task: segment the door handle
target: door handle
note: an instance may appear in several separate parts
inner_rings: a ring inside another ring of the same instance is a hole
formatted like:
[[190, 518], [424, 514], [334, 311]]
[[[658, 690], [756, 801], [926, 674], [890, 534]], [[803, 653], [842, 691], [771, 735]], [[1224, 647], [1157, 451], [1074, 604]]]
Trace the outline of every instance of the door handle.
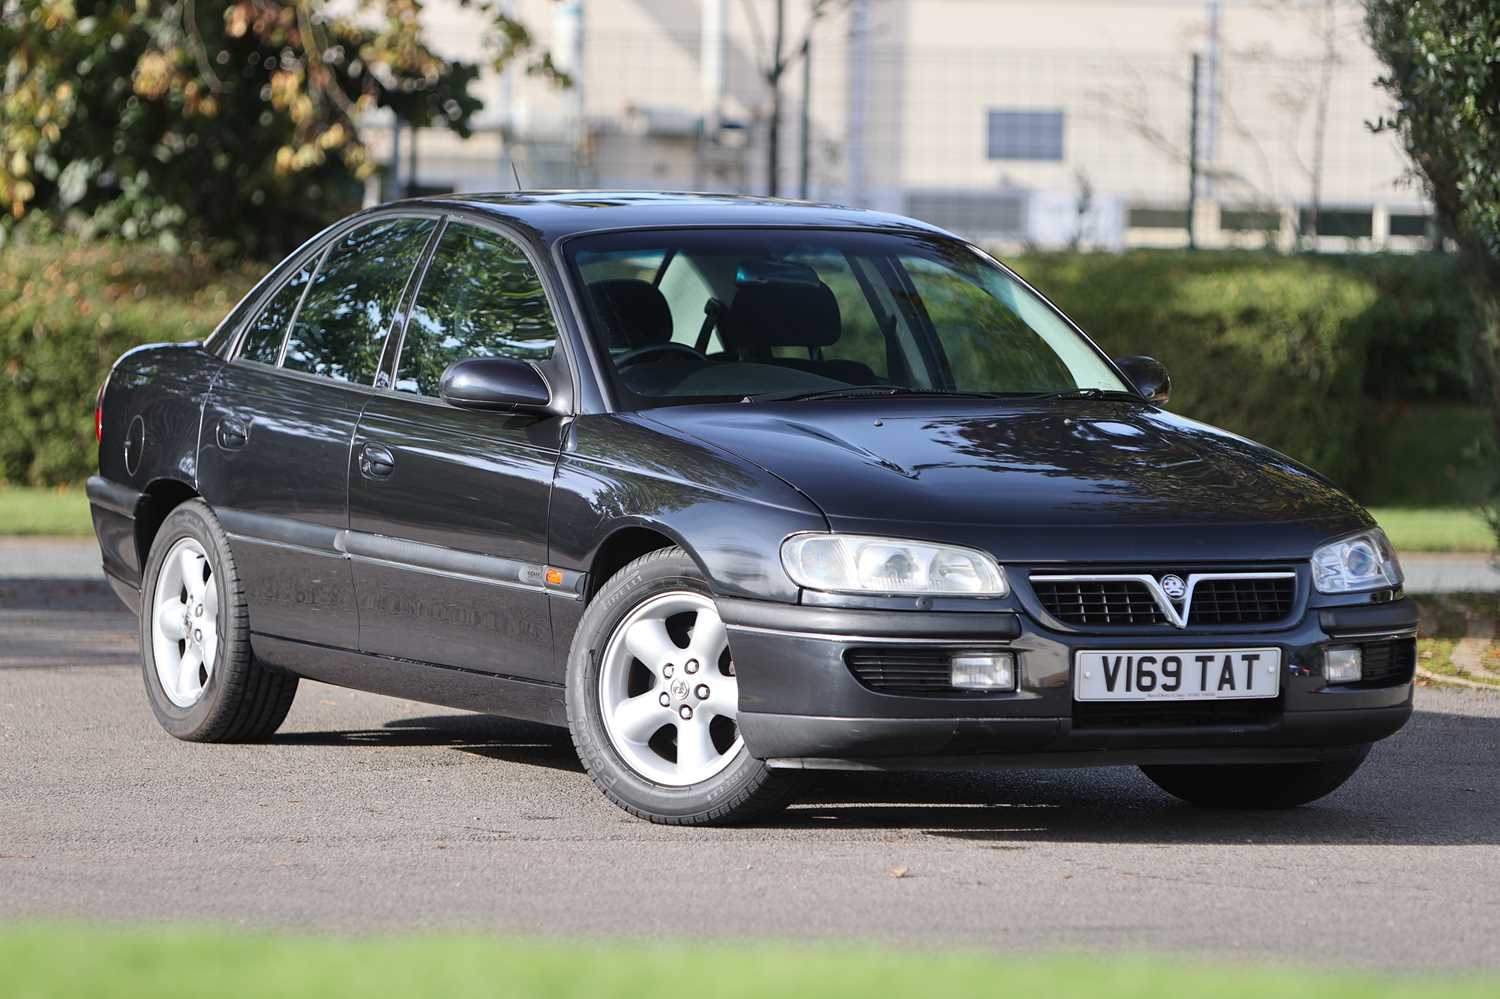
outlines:
[[363, 475], [369, 478], [382, 478], [389, 477], [394, 471], [395, 460], [390, 450], [383, 446], [376, 444], [366, 444], [361, 448], [358, 458], [359, 469]]
[[232, 418], [223, 418], [218, 424], [216, 434], [216, 440], [219, 447], [224, 450], [237, 450], [244, 447], [248, 440], [249, 429], [247, 425]]

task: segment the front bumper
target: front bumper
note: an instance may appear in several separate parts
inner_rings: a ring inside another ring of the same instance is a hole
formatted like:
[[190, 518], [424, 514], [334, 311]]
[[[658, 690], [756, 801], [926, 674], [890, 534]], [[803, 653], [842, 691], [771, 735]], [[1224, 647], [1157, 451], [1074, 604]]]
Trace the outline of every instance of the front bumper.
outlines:
[[[1322, 679], [1323, 648], [1334, 644], [1411, 640], [1418, 614], [1411, 600], [1306, 610], [1295, 625], [1272, 630], [1131, 635], [1080, 634], [1050, 629], [1019, 611], [951, 612], [854, 610], [720, 599], [739, 678], [740, 728], [750, 753], [777, 766], [839, 768], [980, 767], [990, 765], [1086, 766], [1135, 763], [1265, 762], [1326, 759], [1390, 735], [1406, 722], [1412, 710], [1409, 678], [1384, 686], [1334, 686]], [[1073, 699], [1072, 664], [1076, 650], [1123, 647], [1150, 649], [1274, 646], [1282, 649], [1283, 673], [1275, 702], [1179, 702], [1163, 708], [1155, 702], [1111, 706], [1107, 711], [1078, 706]], [[850, 649], [885, 647], [1013, 650], [1018, 660], [1018, 690], [1005, 693], [892, 694], [865, 687], [845, 662]]]

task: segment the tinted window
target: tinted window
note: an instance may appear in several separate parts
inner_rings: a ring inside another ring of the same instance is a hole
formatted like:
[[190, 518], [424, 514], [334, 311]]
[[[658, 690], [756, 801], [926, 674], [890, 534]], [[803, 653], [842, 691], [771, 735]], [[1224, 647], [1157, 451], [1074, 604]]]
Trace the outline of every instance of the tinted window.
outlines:
[[242, 358], [272, 365], [276, 364], [288, 326], [311, 273], [310, 267], [304, 266], [268, 301], [248, 328], [238, 356]]
[[[602, 356], [609, 358], [619, 399], [633, 407], [708, 401], [738, 403], [748, 396], [790, 397], [852, 387], [893, 386], [924, 391], [1034, 395], [1083, 388], [1128, 392], [1105, 358], [1046, 302], [976, 249], [938, 235], [797, 230], [723, 230], [595, 234], [565, 244], [577, 276], [589, 287], [590, 332]], [[711, 313], [723, 348], [673, 341], [678, 349], [644, 349], [664, 342], [657, 317], [666, 310], [666, 279], [676, 267], [690, 267], [699, 277], [693, 302], [690, 287], [675, 288], [685, 315]], [[591, 275], [611, 272], [601, 264], [661, 254], [673, 258], [659, 289], [640, 281], [625, 281], [638, 308], [626, 316], [606, 310], [600, 302], [617, 303], [616, 280], [596, 282]]]
[[368, 224], [342, 237], [331, 249], [316, 276], [291, 332], [283, 366], [343, 381], [369, 384], [378, 365], [380, 352], [411, 271], [417, 263], [434, 223], [426, 219], [399, 219]]
[[540, 280], [522, 251], [507, 239], [474, 226], [450, 224], [441, 238], [408, 321], [396, 385], [397, 390], [437, 396], [443, 370], [454, 361], [477, 357], [508, 357], [539, 362], [551, 357], [558, 335]]

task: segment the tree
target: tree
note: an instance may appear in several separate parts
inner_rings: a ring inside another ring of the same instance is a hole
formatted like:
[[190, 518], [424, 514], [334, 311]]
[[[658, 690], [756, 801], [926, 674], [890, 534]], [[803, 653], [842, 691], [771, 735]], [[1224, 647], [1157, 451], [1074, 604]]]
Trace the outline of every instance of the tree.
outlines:
[[[420, 0], [351, 0], [332, 11], [306, 0], [136, 0], [0, 0], [0, 237], [29, 217], [41, 224], [169, 244], [198, 238], [256, 255], [276, 255], [359, 202], [360, 182], [377, 168], [361, 138], [360, 122], [374, 108], [389, 108], [401, 121], [418, 126], [442, 124], [464, 134], [480, 102], [468, 92], [479, 67], [444, 60], [429, 48], [422, 33]], [[528, 53], [532, 41], [524, 27], [501, 11], [497, 0], [463, 0], [486, 17], [497, 66]], [[549, 60], [529, 57], [532, 70], [555, 74]]]
[[1496, 435], [1500, 441], [1500, 168], [1500, 6], [1492, 0], [1367, 0], [1367, 22], [1372, 46], [1389, 70], [1378, 82], [1394, 99], [1394, 111], [1374, 126], [1399, 135], [1436, 210], [1440, 225], [1458, 246], [1467, 268], [1483, 320], [1475, 334], [1474, 354], [1488, 380]]
[[773, 30], [770, 45], [765, 44], [755, 0], [744, 0], [746, 13], [757, 48], [767, 53], [765, 61], [757, 67], [769, 91], [767, 166], [767, 193], [773, 197], [779, 195], [780, 177], [781, 130], [783, 115], [783, 97], [781, 88], [783, 77], [801, 61], [809, 60], [813, 32], [820, 21], [849, 4], [847, 0], [809, 0], [802, 36], [788, 48], [786, 40], [786, 0], [771, 0], [773, 7]]

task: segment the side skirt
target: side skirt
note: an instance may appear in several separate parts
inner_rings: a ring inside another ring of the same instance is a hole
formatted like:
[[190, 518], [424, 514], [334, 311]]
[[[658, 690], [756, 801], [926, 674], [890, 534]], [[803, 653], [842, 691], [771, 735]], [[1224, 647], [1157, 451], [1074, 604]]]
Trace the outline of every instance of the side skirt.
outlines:
[[544, 724], [567, 727], [563, 685], [356, 652], [260, 634], [252, 633], [252, 646], [257, 660], [306, 678], [339, 686], [455, 708], [490, 713]]

